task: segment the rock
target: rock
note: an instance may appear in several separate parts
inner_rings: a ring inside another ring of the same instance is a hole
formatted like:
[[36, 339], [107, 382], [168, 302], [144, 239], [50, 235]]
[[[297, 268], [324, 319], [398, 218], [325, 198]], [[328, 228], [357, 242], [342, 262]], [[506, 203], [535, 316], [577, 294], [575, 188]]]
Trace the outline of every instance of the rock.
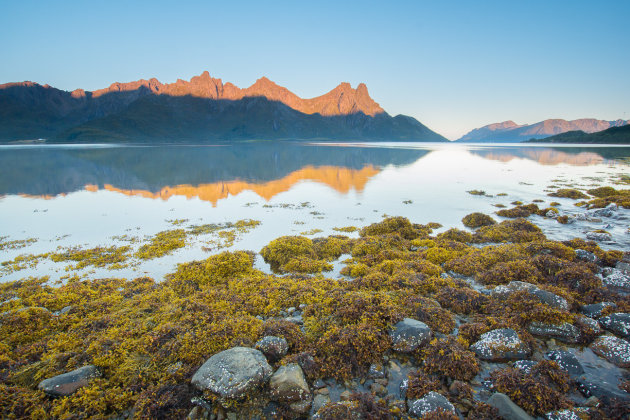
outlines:
[[491, 292], [491, 296], [502, 300], [508, 297], [512, 294], [521, 291], [525, 291], [537, 298], [540, 302], [556, 309], [564, 310], [568, 310], [569, 308], [568, 302], [563, 298], [555, 294], [539, 288], [535, 285], [530, 283], [518, 281], [513, 281], [508, 284], [495, 287]]
[[593, 253], [582, 249], [576, 249], [575, 252], [576, 258], [579, 260], [587, 262], [597, 263], [599, 262], [599, 258]]
[[285, 338], [280, 337], [272, 336], [266, 336], [261, 339], [257, 341], [255, 347], [263, 353], [269, 360], [273, 362], [281, 359], [288, 351], [288, 344]]
[[604, 242], [608, 242], [612, 241], [612, 237], [610, 233], [606, 232], [590, 231], [592, 232], [587, 232], [586, 237], [586, 239], [595, 241]]
[[573, 325], [568, 323], [564, 323], [557, 325], [548, 323], [544, 323], [535, 321], [529, 325], [528, 330], [531, 334], [543, 337], [551, 337], [567, 343], [578, 343], [580, 336], [580, 332], [578, 328]]
[[280, 367], [271, 377], [269, 383], [270, 392], [272, 400], [280, 402], [288, 402], [301, 401], [306, 399], [310, 399], [310, 390], [300, 366], [294, 362]]
[[630, 276], [626, 275], [623, 271], [615, 268], [611, 270], [609, 274], [603, 277], [602, 282], [604, 286], [610, 290], [615, 292], [626, 293], [630, 293]]
[[626, 337], [630, 336], [630, 313], [615, 313], [599, 319], [600, 324], [605, 328], [610, 331], [617, 335], [622, 337]]
[[575, 320], [577, 326], [581, 329], [582, 333], [588, 336], [598, 335], [603, 331], [598, 321], [592, 319], [585, 316], [577, 316]]
[[382, 364], [373, 364], [369, 366], [368, 376], [370, 379], [374, 379], [385, 378], [385, 371]]
[[294, 402], [289, 404], [289, 408], [293, 411], [300, 414], [304, 414], [308, 412], [311, 407], [311, 403], [310, 399], [308, 400]]
[[429, 342], [432, 336], [431, 329], [423, 322], [409, 318], [405, 318], [404, 320], [397, 323], [394, 327], [390, 334], [393, 344], [394, 350], [405, 353], [411, 352]]
[[560, 368], [564, 370], [572, 376], [576, 375], [580, 375], [584, 373], [584, 369], [574, 354], [568, 351], [560, 350], [554, 350], [547, 353], [546, 355], [548, 359], [557, 362]]
[[255, 349], [243, 347], [235, 347], [216, 354], [209, 358], [197, 371], [193, 376], [191, 382], [200, 390], [209, 390], [224, 398], [238, 398], [243, 396], [253, 389], [265, 383], [272, 374], [272, 369], [265, 357], [261, 352]]
[[600, 336], [591, 344], [590, 348], [597, 354], [619, 367], [626, 368], [630, 367], [630, 343], [623, 339], [613, 336]]
[[583, 405], [587, 407], [597, 407], [600, 403], [599, 399], [593, 395], [592, 395], [585, 400], [587, 401], [584, 401]]
[[321, 379], [317, 379], [313, 384], [313, 387], [317, 389], [320, 388], [324, 388], [326, 387], [326, 383]]
[[511, 401], [511, 399], [506, 395], [502, 393], [495, 393], [488, 399], [487, 403], [498, 410], [500, 416], [505, 419], [516, 420], [533, 420], [533, 418], [517, 405]]
[[524, 373], [528, 373], [531, 371], [532, 367], [538, 364], [534, 361], [528, 360], [519, 360], [515, 362], [514, 361], [513, 367], [523, 371]]
[[526, 344], [520, 339], [517, 333], [512, 329], [504, 328], [490, 331], [485, 333], [480, 336], [480, 340], [473, 344], [470, 348], [480, 359], [494, 361], [521, 359], [525, 358], [530, 354], [530, 350]]
[[340, 400], [343, 401], [349, 401], [352, 393], [348, 390], [344, 390], [340, 395]]
[[319, 394], [325, 395], [329, 395], [330, 391], [327, 387], [322, 388], [318, 389], [315, 391]]
[[331, 401], [329, 396], [327, 395], [317, 394], [319, 395], [315, 395], [315, 396], [312, 403], [312, 408], [314, 412], [316, 412], [322, 407]]
[[602, 311], [608, 307], [616, 307], [616, 304], [612, 302], [600, 302], [600, 303], [585, 305], [580, 308], [581, 312], [588, 317], [595, 319], [601, 317]]
[[387, 390], [386, 387], [378, 383], [374, 383], [370, 385], [370, 390], [372, 394], [380, 396], [383, 396], [387, 394]]
[[302, 316], [293, 316], [289, 317], [286, 317], [282, 319], [285, 321], [290, 322], [298, 325], [302, 325], [303, 324], [303, 320]]
[[587, 397], [595, 397], [600, 401], [607, 405], [611, 404], [615, 400], [619, 402], [625, 402], [630, 405], [630, 394], [622, 391], [615, 386], [607, 382], [601, 381], [596, 381], [583, 376], [577, 379], [578, 385], [581, 392]]
[[[365, 419], [365, 417], [361, 410], [360, 406], [355, 403], [357, 402], [349, 401], [342, 401], [334, 403], [327, 405], [327, 410], [330, 410], [326, 418], [337, 418], [335, 417], [330, 417], [330, 413], [343, 413], [344, 417], [341, 417], [345, 420], [361, 420]], [[311, 419], [316, 420], [322, 419], [322, 412], [323, 406], [318, 411]]]
[[102, 376], [99, 371], [94, 365], [87, 365], [69, 372], [43, 380], [38, 384], [38, 388], [50, 396], [57, 397], [68, 396], [72, 394], [82, 387], [88, 385], [90, 379]]
[[548, 413], [546, 413], [544, 418], [547, 420], [580, 420], [586, 417], [582, 416], [587, 415], [586, 410], [578, 408], [574, 409], [570, 409], [560, 410]]
[[189, 413], [186, 418], [186, 420], [205, 420], [210, 418], [210, 414], [204, 408], [197, 406], [196, 405]]
[[423, 398], [412, 400], [408, 400], [408, 413], [413, 416], [422, 417], [431, 412], [441, 409], [445, 411], [449, 411], [455, 414], [455, 408], [448, 400], [448, 399], [434, 391], [427, 393]]

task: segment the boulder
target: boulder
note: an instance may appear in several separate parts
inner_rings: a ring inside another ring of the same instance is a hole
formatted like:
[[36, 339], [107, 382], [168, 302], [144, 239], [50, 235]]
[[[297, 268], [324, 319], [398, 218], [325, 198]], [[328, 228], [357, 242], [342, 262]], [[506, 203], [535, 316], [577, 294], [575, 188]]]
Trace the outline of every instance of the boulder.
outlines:
[[533, 418], [517, 405], [506, 395], [502, 393], [496, 392], [488, 399], [487, 403], [498, 410], [500, 416], [505, 419], [516, 420], [533, 420]]
[[608, 242], [612, 241], [612, 236], [610, 233], [606, 232], [595, 231], [591, 231], [586, 233], [586, 239], [595, 241], [604, 242]]
[[87, 385], [91, 379], [102, 376], [99, 371], [94, 365], [87, 365], [69, 372], [46, 379], [39, 383], [38, 388], [50, 396], [57, 397], [69, 396], [75, 392], [80, 388]]
[[616, 402], [625, 402], [626, 404], [630, 404], [630, 394], [620, 390], [618, 387], [608, 382], [596, 380], [583, 376], [577, 379], [579, 390], [587, 397], [596, 397], [601, 402], [607, 405]]
[[255, 347], [263, 353], [270, 361], [274, 362], [281, 359], [288, 351], [289, 346], [285, 338], [273, 336], [266, 336], [261, 339], [257, 341]]
[[580, 330], [575, 326], [569, 323], [555, 324], [534, 321], [529, 325], [528, 330], [531, 334], [538, 336], [557, 339], [563, 342], [570, 343], [577, 343], [580, 338]]
[[585, 305], [580, 308], [581, 312], [587, 317], [595, 319], [601, 317], [602, 311], [608, 307], [616, 307], [616, 304], [612, 302], [602, 302], [598, 303]]
[[531, 369], [537, 364], [537, 362], [530, 360], [519, 360], [515, 362], [514, 361], [513, 367], [518, 369], [524, 372], [525, 373], [530, 373]]
[[293, 402], [297, 401], [310, 400], [310, 390], [300, 366], [295, 363], [291, 363], [280, 367], [271, 377], [269, 383], [271, 399], [280, 402]]
[[620, 367], [625, 368], [630, 367], [630, 343], [623, 339], [613, 336], [600, 336], [591, 344], [590, 348], [597, 354], [612, 363]]
[[455, 407], [449, 402], [447, 398], [433, 391], [426, 394], [423, 398], [412, 400], [408, 400], [408, 413], [413, 416], [421, 418], [427, 414], [441, 409], [445, 411], [449, 411], [455, 414]]
[[582, 261], [596, 263], [596, 265], [599, 261], [599, 258], [593, 253], [586, 250], [581, 249], [577, 249], [576, 248], [575, 253], [577, 259]]
[[545, 414], [545, 420], [581, 420], [585, 418], [591, 418], [588, 414], [588, 410], [581, 408], [576, 408], [574, 409], [569, 409], [559, 410]]
[[569, 308], [568, 302], [563, 298], [555, 294], [539, 288], [535, 285], [530, 283], [518, 281], [513, 281], [506, 285], [501, 285], [494, 288], [491, 293], [491, 296], [500, 299], [504, 299], [517, 292], [525, 291], [537, 299], [542, 303], [548, 305], [553, 308], [563, 310], [568, 310]]
[[432, 334], [431, 329], [423, 322], [409, 318], [406, 318], [394, 325], [394, 329], [389, 333], [392, 340], [394, 350], [405, 353], [408, 353], [413, 351], [427, 343], [431, 340]]
[[583, 334], [588, 336], [591, 335], [598, 335], [602, 333], [602, 329], [598, 321], [594, 319], [584, 316], [577, 316], [575, 319], [576, 326], [580, 329]]
[[546, 357], [550, 360], [554, 361], [564, 370], [572, 376], [584, 374], [584, 370], [582, 366], [575, 355], [569, 351], [561, 350], [554, 350], [546, 353]]
[[329, 395], [317, 394], [314, 398], [312, 404], [312, 408], [314, 412], [316, 412], [322, 407], [327, 404], [331, 402]]
[[610, 290], [615, 292], [626, 293], [630, 293], [630, 277], [621, 270], [616, 268], [609, 271], [607, 275], [603, 277], [602, 282], [604, 286]]
[[265, 383], [272, 374], [272, 369], [264, 355], [259, 350], [243, 347], [235, 347], [216, 354], [209, 358], [197, 371], [193, 376], [191, 381], [194, 386], [201, 390], [209, 390], [224, 398], [239, 398], [246, 395], [251, 390]]
[[522, 342], [515, 330], [509, 328], [497, 329], [485, 333], [481, 335], [479, 340], [469, 347], [480, 359], [492, 361], [497, 361], [521, 359], [525, 358], [530, 355], [530, 350], [526, 344]]
[[599, 319], [600, 324], [605, 328], [610, 331], [617, 335], [622, 337], [626, 337], [630, 336], [630, 313], [615, 313]]

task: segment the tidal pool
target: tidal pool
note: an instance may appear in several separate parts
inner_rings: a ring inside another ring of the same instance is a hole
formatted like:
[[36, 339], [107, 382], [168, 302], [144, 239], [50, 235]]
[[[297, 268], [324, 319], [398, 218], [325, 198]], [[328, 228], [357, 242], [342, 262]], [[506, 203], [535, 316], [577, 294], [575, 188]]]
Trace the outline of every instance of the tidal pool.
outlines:
[[[327, 236], [333, 234], [358, 235], [354, 232], [340, 232], [334, 228], [367, 225], [388, 216], [404, 216], [417, 223], [439, 222], [446, 229], [453, 227], [465, 229], [460, 219], [473, 211], [491, 214], [498, 220], [504, 219], [494, 214], [500, 204], [509, 208], [516, 200], [528, 204], [535, 200], [542, 209], [557, 201], [560, 214], [576, 215], [585, 211], [572, 199], [551, 197], [546, 194], [560, 188], [586, 189], [628, 182], [630, 147], [523, 145], [438, 144], [422, 143], [343, 143], [252, 142], [205, 146], [60, 145], [0, 146], [0, 243], [36, 239], [0, 249], [0, 263], [21, 256], [96, 247], [129, 246], [134, 253], [158, 232], [209, 224], [217, 225], [246, 220], [261, 221], [258, 226], [234, 234], [231, 241], [216, 233], [187, 236], [185, 246], [157, 259], [132, 259], [116, 269], [87, 267], [67, 270], [72, 264], [43, 258], [20, 270], [0, 270], [0, 282], [31, 276], [50, 276], [52, 281], [74, 273], [94, 277], [152, 277], [158, 280], [175, 269], [177, 263], [204, 258], [223, 249], [258, 251], [271, 240], [283, 235]], [[620, 209], [614, 218], [580, 220], [565, 226], [550, 218], [534, 215], [529, 218], [551, 239], [585, 238], [588, 231], [603, 229], [611, 233], [612, 241], [599, 244], [606, 249], [630, 250], [629, 210]], [[269, 271], [260, 257], [255, 267]], [[483, 191], [482, 195], [469, 194], [472, 190]]]

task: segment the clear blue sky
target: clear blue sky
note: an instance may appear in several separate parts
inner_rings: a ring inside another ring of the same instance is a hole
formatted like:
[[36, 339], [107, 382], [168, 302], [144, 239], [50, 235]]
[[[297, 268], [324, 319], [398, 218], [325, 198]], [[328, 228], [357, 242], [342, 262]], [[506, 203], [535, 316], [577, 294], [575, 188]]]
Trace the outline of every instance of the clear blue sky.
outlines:
[[113, 83], [155, 77], [164, 82], [187, 79], [207, 69], [211, 75], [245, 88], [263, 75], [307, 98], [325, 93], [342, 81], [366, 83], [372, 97], [391, 114], [409, 114], [448, 138], [456, 138], [475, 127], [510, 119], [520, 123], [531, 123], [550, 118], [630, 119], [630, 0], [590, 1], [365, 1], [228, 1], [56, 1], [0, 0], [0, 83], [30, 80], [68, 90], [83, 88], [91, 91]]

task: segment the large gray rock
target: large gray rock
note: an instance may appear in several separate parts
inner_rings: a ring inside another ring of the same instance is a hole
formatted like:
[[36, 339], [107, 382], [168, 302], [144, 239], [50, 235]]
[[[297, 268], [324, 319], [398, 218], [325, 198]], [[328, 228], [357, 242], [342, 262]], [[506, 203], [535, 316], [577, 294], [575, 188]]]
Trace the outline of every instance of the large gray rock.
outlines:
[[611, 269], [609, 274], [602, 278], [602, 282], [604, 286], [612, 291], [624, 293], [630, 293], [630, 277], [621, 270], [619, 269]]
[[270, 361], [274, 362], [281, 359], [285, 355], [287, 354], [289, 346], [288, 345], [287, 340], [281, 337], [271, 336], [266, 336], [261, 339], [257, 341], [255, 347], [263, 353]]
[[615, 313], [599, 319], [599, 321], [603, 327], [621, 337], [626, 337], [630, 336], [630, 313]]
[[528, 330], [531, 334], [538, 336], [557, 339], [563, 342], [570, 343], [577, 343], [580, 338], [580, 330], [575, 326], [569, 323], [556, 324], [544, 323], [535, 321], [529, 325]]
[[533, 418], [517, 405], [506, 395], [502, 393], [496, 392], [488, 399], [487, 403], [498, 410], [500, 416], [505, 419], [514, 420], [533, 420]]
[[600, 401], [607, 405], [616, 402], [621, 402], [630, 405], [630, 394], [620, 390], [617, 386], [605, 381], [582, 376], [577, 381], [580, 391], [587, 397], [595, 396]]
[[588, 410], [581, 408], [576, 408], [574, 409], [569, 409], [559, 410], [545, 414], [545, 420], [581, 420], [585, 418], [591, 418], [588, 415]]
[[518, 281], [513, 281], [506, 285], [501, 285], [494, 288], [491, 293], [491, 296], [500, 299], [504, 299], [508, 297], [512, 294], [520, 291], [524, 291], [536, 298], [542, 303], [548, 305], [553, 308], [563, 310], [568, 310], [569, 308], [568, 302], [563, 298], [555, 294], [539, 288], [535, 285], [530, 283]]
[[39, 383], [38, 388], [51, 396], [57, 397], [68, 396], [72, 394], [82, 387], [87, 385], [91, 379], [102, 376], [99, 371], [94, 365], [88, 365], [64, 374], [63, 374], [44, 380]]
[[616, 304], [613, 302], [602, 302], [598, 303], [592, 304], [582, 306], [580, 310], [587, 317], [595, 319], [601, 317], [603, 310], [609, 307], [616, 307]]
[[329, 395], [317, 394], [314, 398], [312, 404], [312, 408], [314, 412], [316, 412], [322, 407], [331, 402]]
[[271, 399], [280, 402], [292, 402], [304, 400], [310, 400], [310, 390], [300, 366], [296, 363], [292, 363], [281, 367], [271, 376], [269, 384]]
[[530, 350], [526, 344], [520, 339], [517, 333], [512, 329], [504, 328], [490, 331], [482, 334], [477, 342], [469, 347], [480, 359], [492, 361], [515, 360], [526, 358], [530, 354]]
[[413, 416], [419, 417], [421, 418], [427, 414], [441, 409], [445, 411], [449, 411], [455, 414], [455, 407], [442, 395], [433, 391], [426, 394], [423, 398], [412, 400], [408, 400], [408, 413]]
[[610, 362], [620, 367], [626, 368], [630, 367], [630, 343], [623, 339], [612, 336], [600, 336], [591, 344], [590, 348], [597, 354], [606, 359]]
[[584, 369], [574, 354], [568, 351], [562, 350], [554, 350], [547, 353], [546, 355], [548, 359], [556, 362], [560, 367], [572, 376], [576, 375], [580, 375], [584, 373]]
[[272, 374], [272, 369], [265, 357], [261, 352], [255, 349], [243, 347], [235, 347], [216, 354], [209, 358], [197, 371], [192, 378], [192, 384], [201, 390], [209, 390], [224, 398], [238, 398], [243, 396], [253, 389], [265, 383]]
[[408, 353], [413, 351], [427, 343], [431, 340], [432, 334], [431, 329], [423, 322], [409, 318], [406, 318], [402, 321], [398, 322], [390, 333], [394, 350], [405, 353]]

